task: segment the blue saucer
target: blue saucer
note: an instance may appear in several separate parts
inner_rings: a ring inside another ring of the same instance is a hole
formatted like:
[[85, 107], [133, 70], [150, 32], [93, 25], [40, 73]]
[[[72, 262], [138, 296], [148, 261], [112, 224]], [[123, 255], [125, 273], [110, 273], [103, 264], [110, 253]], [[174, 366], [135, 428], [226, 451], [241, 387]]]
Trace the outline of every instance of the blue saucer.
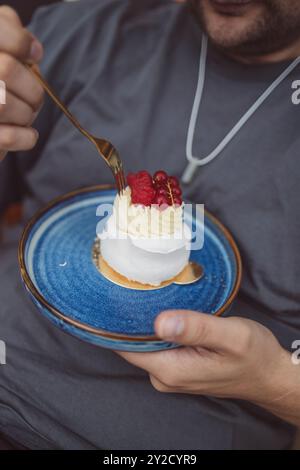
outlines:
[[41, 312], [59, 328], [83, 340], [96, 345], [117, 350], [138, 351], [152, 351], [176, 347], [173, 343], [164, 342], [155, 337], [153, 328], [155, 317], [163, 310], [176, 308], [196, 310], [216, 315], [220, 315], [229, 309], [238, 291], [241, 278], [241, 264], [239, 252], [230, 234], [211, 214], [205, 213], [205, 240], [203, 248], [197, 251], [192, 251], [191, 258], [204, 266], [205, 276], [195, 284], [183, 286], [173, 284], [158, 290], [148, 291], [130, 290], [116, 285], [105, 278], [97, 271], [92, 259], [92, 249], [96, 234], [96, 226], [99, 222], [96, 210], [99, 204], [112, 203], [115, 196], [115, 190], [104, 187], [95, 187], [78, 191], [57, 199], [51, 203], [31, 220], [24, 231], [19, 248], [20, 269], [25, 286], [31, 298]]

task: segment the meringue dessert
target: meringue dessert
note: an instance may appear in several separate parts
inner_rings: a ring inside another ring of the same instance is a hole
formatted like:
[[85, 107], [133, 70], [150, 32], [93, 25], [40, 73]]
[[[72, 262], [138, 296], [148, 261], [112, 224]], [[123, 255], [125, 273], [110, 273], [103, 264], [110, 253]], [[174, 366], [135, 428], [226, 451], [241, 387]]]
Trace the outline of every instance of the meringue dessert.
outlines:
[[101, 241], [101, 255], [108, 266], [128, 280], [152, 286], [157, 286], [178, 276], [188, 264], [190, 255], [191, 232], [189, 227], [183, 221], [183, 210], [184, 204], [181, 198], [181, 191], [177, 178], [168, 175], [163, 171], [156, 172], [153, 177], [147, 171], [142, 171], [135, 174], [129, 174], [127, 179], [128, 185], [124, 191], [115, 198], [112, 213], [106, 223], [104, 230], [98, 236]]

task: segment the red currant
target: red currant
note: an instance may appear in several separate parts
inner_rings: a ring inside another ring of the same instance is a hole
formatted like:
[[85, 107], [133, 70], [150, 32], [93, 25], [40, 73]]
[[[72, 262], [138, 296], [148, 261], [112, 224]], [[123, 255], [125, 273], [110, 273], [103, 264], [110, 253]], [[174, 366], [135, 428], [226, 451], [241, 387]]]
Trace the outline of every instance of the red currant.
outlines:
[[170, 204], [170, 200], [167, 195], [157, 195], [154, 199], [154, 204], [156, 204], [160, 206], [163, 205], [168, 205]]
[[131, 173], [127, 176], [128, 183], [131, 189], [131, 199], [133, 204], [141, 204], [145, 206], [149, 206], [152, 204], [158, 204], [161, 211], [166, 207], [172, 205], [177, 206], [182, 204], [182, 193], [178, 179], [174, 176], [169, 177], [165, 171], [159, 170], [154, 174], [153, 179], [147, 171], [141, 171], [135, 174]]
[[182, 192], [180, 188], [178, 187], [174, 187], [173, 186], [172, 191], [173, 196], [181, 196], [182, 194]]
[[173, 203], [176, 207], [177, 205], [180, 206], [182, 205], [182, 199], [178, 196], [174, 196], [173, 199]]
[[163, 196], [168, 197], [169, 193], [168, 194], [168, 189], [165, 187], [158, 187], [156, 191], [156, 194], [159, 196]]
[[172, 188], [179, 188], [179, 183], [178, 179], [174, 176], [170, 176], [168, 179], [168, 182]]
[[155, 172], [153, 176], [153, 179], [156, 184], [167, 183], [168, 179], [168, 176], [166, 172], [162, 170], [158, 170], [160, 171]]

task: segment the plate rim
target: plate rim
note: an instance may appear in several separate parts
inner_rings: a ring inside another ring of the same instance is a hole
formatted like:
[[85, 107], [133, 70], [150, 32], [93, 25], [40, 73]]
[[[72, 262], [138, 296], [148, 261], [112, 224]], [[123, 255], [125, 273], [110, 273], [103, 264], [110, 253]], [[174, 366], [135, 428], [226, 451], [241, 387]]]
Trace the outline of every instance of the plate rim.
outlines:
[[[109, 184], [100, 184], [86, 187], [69, 192], [53, 199], [42, 208], [36, 212], [30, 220], [26, 224], [21, 236], [18, 247], [18, 261], [22, 279], [30, 294], [47, 310], [58, 319], [63, 321], [79, 329], [98, 336], [116, 340], [137, 342], [152, 341], [164, 341], [156, 335], [138, 335], [136, 336], [116, 333], [92, 327], [80, 321], [71, 318], [67, 316], [49, 302], [44, 297], [37, 289], [33, 283], [27, 269], [25, 261], [25, 252], [26, 244], [32, 229], [37, 222], [50, 210], [56, 206], [73, 198], [79, 195], [107, 190], [112, 190], [116, 189], [115, 185]], [[236, 279], [230, 295], [223, 306], [219, 308], [212, 316], [221, 316], [231, 306], [239, 291], [242, 279], [242, 262], [240, 252], [236, 243], [230, 231], [213, 215], [204, 208], [205, 215], [218, 227], [225, 237], [229, 244], [234, 254], [236, 265]]]

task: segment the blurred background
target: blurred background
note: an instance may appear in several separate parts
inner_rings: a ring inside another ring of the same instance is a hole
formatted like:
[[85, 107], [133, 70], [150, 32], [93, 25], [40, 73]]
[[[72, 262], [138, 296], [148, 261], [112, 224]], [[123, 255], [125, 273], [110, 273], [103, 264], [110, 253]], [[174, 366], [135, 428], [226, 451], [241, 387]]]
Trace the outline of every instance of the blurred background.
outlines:
[[55, 3], [56, 3], [60, 0], [8, 0], [4, 1], [0, 1], [0, 5], [8, 5], [15, 9], [19, 14], [24, 24], [28, 24], [36, 8], [40, 6], [47, 5]]
[[[2, 1], [0, 0], [0, 5], [8, 5], [17, 10], [24, 24], [28, 24], [36, 8], [40, 6], [47, 5], [60, 2], [61, 1], [77, 1], [75, 0], [10, 0]], [[186, 0], [174, 0], [178, 2], [182, 2]], [[142, 1], [144, 0], [139, 0]]]

